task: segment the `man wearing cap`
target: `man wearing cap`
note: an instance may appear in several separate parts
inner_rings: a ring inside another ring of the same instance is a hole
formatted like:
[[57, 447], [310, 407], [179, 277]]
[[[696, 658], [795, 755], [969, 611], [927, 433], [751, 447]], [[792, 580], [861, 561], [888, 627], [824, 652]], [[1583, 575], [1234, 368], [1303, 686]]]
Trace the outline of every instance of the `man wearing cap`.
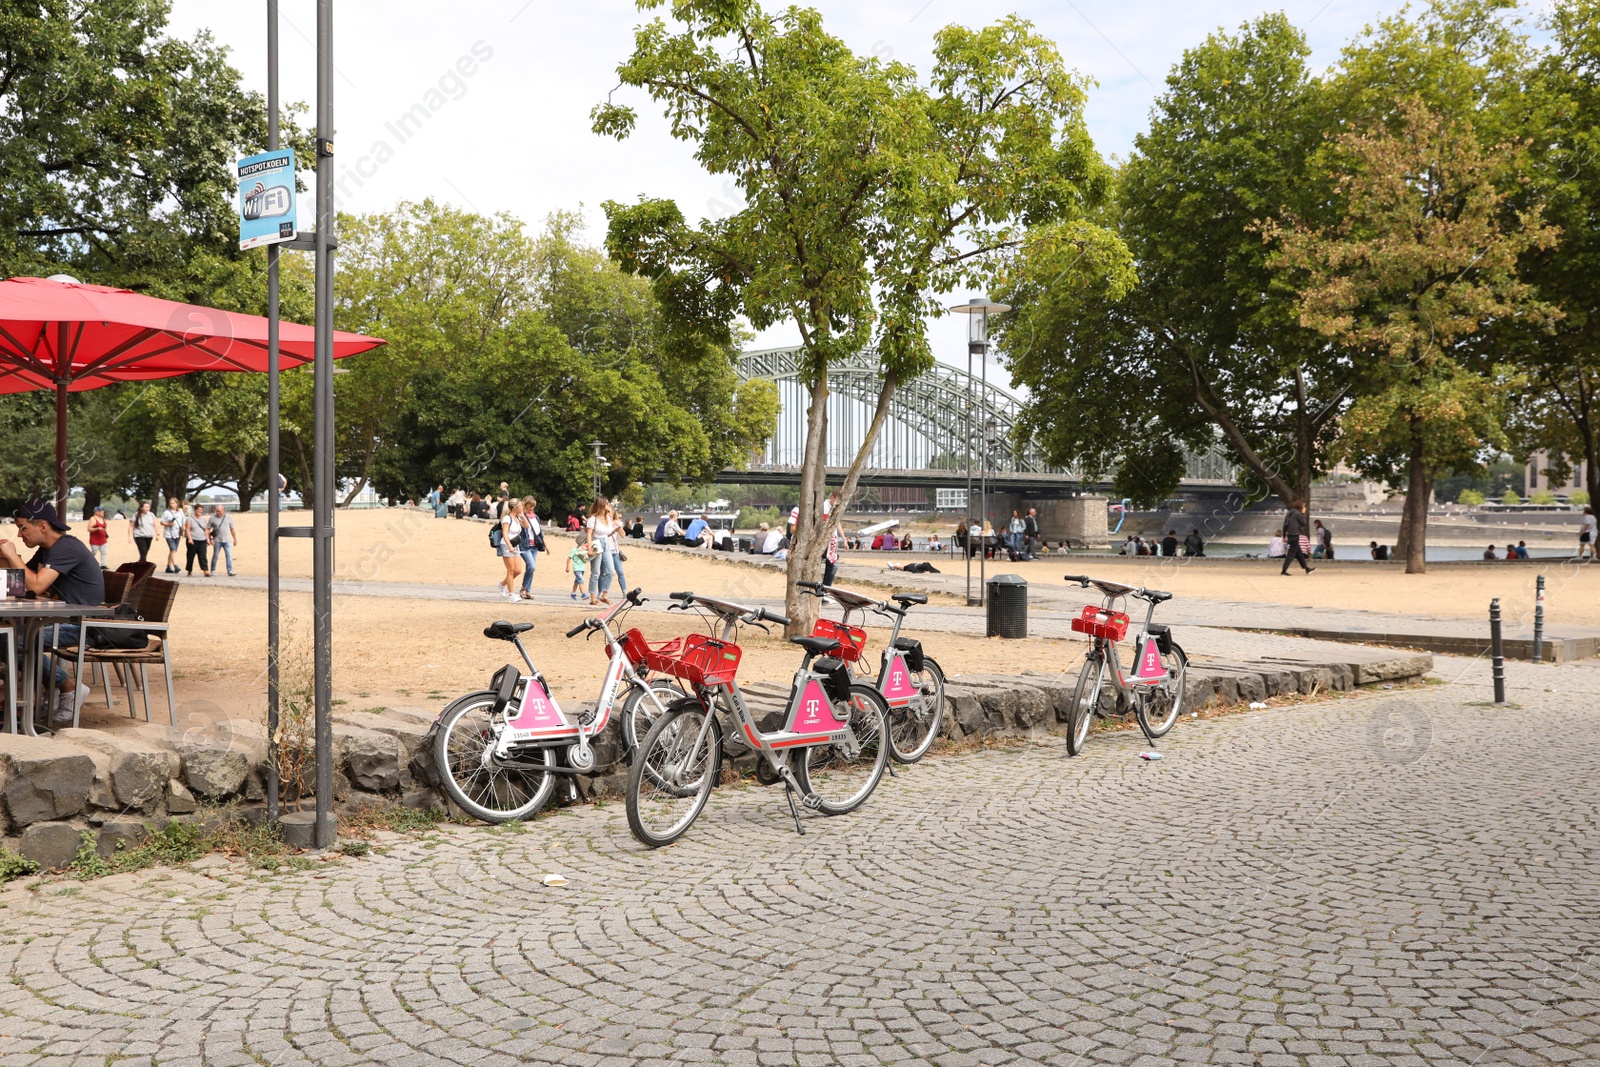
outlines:
[[[7, 568], [25, 568], [25, 584], [29, 592], [78, 605], [101, 605], [105, 597], [103, 572], [86, 545], [68, 533], [70, 527], [60, 520], [52, 503], [31, 500], [17, 509], [16, 522], [22, 544], [37, 550], [25, 564], [13, 542], [0, 537], [0, 559]], [[69, 686], [65, 667], [56, 661], [54, 673], [60, 693], [48, 720], [52, 730], [72, 726], [78, 701], [88, 694], [87, 686]], [[80, 628], [72, 623], [45, 628], [45, 646], [57, 649], [76, 647]]]

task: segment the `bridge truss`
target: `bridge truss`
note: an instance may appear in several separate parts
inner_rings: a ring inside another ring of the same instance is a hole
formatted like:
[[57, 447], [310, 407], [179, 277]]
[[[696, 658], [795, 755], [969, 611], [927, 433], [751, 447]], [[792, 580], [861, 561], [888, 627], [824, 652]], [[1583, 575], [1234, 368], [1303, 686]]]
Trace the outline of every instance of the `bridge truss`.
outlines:
[[[895, 390], [883, 429], [865, 465], [876, 474], [893, 471], [947, 471], [965, 476], [969, 453], [974, 471], [986, 465], [992, 475], [1041, 485], [1084, 486], [1080, 470], [1051, 465], [1030, 443], [1018, 456], [1011, 447], [1023, 402], [996, 383], [946, 364], [936, 364], [932, 370]], [[736, 363], [740, 378], [771, 380], [778, 389], [781, 409], [775, 433], [749, 471], [761, 481], [799, 469], [803, 460], [808, 396], [801, 380], [803, 350], [794, 347], [746, 351]], [[871, 421], [882, 380], [876, 352], [870, 349], [829, 366], [828, 437], [825, 462], [829, 468], [848, 468]], [[1234, 465], [1218, 449], [1189, 457], [1184, 483], [1214, 487], [1232, 486], [1236, 478]]]

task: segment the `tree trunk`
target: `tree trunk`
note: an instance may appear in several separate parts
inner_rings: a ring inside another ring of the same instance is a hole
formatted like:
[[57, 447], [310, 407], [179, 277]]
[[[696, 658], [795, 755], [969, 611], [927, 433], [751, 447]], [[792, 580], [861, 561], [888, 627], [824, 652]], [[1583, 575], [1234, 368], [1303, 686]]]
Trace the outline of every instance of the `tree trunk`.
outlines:
[[[92, 514], [95, 507], [100, 505], [102, 498], [102, 493], [99, 487], [85, 484], [83, 488], [84, 496], [82, 511], [83, 520], [87, 521], [88, 516]], [[65, 516], [61, 517], [65, 522]]]
[[799, 581], [816, 581], [822, 570], [822, 554], [827, 550], [822, 513], [825, 497], [826, 465], [827, 404], [828, 394], [827, 369], [824, 363], [818, 368], [815, 380], [810, 385], [807, 418], [807, 433], [802, 464], [798, 523], [786, 566], [785, 613], [790, 620], [787, 636], [801, 636], [809, 634], [816, 617], [817, 600], [800, 592]]
[[1420, 574], [1426, 571], [1425, 556], [1427, 523], [1432, 480], [1426, 468], [1422, 425], [1413, 419], [1411, 450], [1409, 460], [1407, 497], [1405, 509], [1406, 534], [1405, 557], [1407, 574]]

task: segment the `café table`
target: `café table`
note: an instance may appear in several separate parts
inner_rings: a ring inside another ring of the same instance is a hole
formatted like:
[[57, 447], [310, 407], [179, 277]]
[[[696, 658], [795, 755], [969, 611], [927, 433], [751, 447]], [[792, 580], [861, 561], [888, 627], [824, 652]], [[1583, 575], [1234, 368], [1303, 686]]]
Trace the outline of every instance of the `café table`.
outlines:
[[[42, 632], [49, 624], [80, 622], [86, 618], [110, 617], [115, 609], [113, 605], [75, 605], [49, 599], [9, 598], [0, 599], [0, 626], [11, 626], [13, 635], [21, 634], [20, 643], [13, 637], [13, 652], [21, 662], [21, 724], [24, 732], [35, 736], [34, 711], [37, 695], [39, 669], [43, 651], [39, 646]], [[19, 703], [16, 673], [8, 670], [7, 697], [8, 727], [11, 733], [17, 733], [19, 724]]]

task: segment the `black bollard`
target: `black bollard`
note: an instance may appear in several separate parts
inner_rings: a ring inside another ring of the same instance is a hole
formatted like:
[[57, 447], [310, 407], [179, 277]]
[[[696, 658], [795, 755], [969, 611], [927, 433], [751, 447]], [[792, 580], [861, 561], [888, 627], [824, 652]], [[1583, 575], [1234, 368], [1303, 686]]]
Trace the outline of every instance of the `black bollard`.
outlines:
[[1491, 600], [1490, 615], [1492, 674], [1494, 689], [1494, 704], [1499, 705], [1506, 703], [1501, 611], [1499, 597]]
[[1535, 664], [1542, 662], [1542, 644], [1544, 620], [1545, 589], [1546, 581], [1545, 575], [1541, 574], [1537, 577], [1536, 586], [1536, 605], [1534, 619], [1532, 660]]

